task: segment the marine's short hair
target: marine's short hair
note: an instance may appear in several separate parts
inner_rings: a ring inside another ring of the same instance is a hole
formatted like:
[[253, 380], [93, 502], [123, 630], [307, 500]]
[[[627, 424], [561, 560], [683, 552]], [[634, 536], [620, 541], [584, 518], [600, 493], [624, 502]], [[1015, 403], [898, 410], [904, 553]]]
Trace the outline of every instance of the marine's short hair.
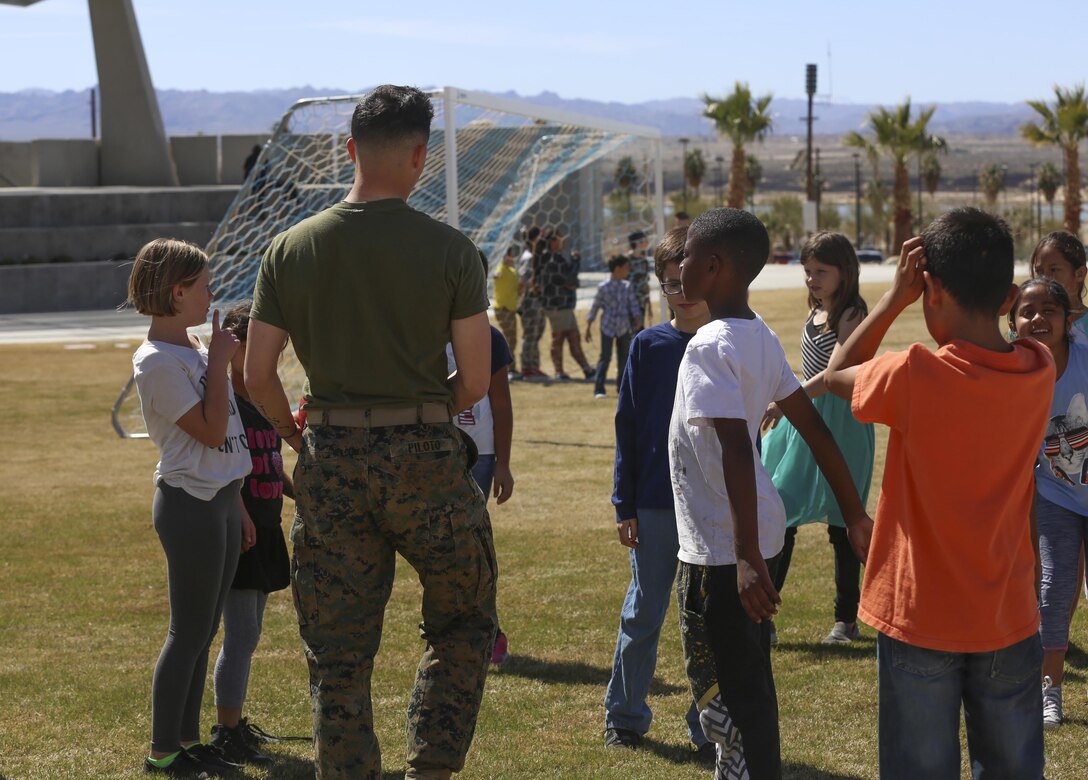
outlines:
[[999, 217], [974, 207], [959, 207], [943, 213], [922, 231], [927, 271], [940, 282], [962, 308], [975, 313], [996, 316], [1007, 298], [1014, 277], [1014, 241], [1008, 224]]
[[173, 316], [176, 312], [173, 304], [172, 293], [175, 285], [191, 286], [208, 267], [208, 257], [197, 245], [177, 239], [155, 239], [143, 246], [137, 254], [129, 277], [127, 303], [132, 306], [141, 314], [153, 316]]
[[684, 255], [684, 248], [688, 234], [688, 226], [679, 226], [667, 231], [655, 249], [654, 254], [654, 265], [655, 273], [659, 281], [663, 281], [665, 267], [670, 263], [681, 263]]
[[705, 212], [694, 219], [688, 229], [688, 241], [702, 247], [712, 249], [734, 264], [749, 282], [757, 276], [766, 263], [770, 250], [770, 241], [768, 233], [762, 222], [752, 214], [744, 210], [728, 208], [715, 208]]
[[428, 142], [434, 110], [429, 96], [415, 87], [388, 85], [383, 85], [373, 89], [355, 108], [351, 121], [351, 134], [356, 144], [380, 147], [408, 140], [424, 143]]

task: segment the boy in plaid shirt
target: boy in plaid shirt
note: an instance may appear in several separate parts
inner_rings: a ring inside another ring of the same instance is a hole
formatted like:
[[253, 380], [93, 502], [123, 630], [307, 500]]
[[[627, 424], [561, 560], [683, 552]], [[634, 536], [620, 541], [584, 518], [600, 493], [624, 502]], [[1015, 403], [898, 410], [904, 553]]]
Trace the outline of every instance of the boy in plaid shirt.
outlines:
[[607, 264], [612, 277], [599, 285], [587, 320], [586, 342], [592, 342], [592, 326], [597, 313], [601, 312], [601, 346], [595, 381], [595, 399], [605, 399], [605, 379], [612, 355], [614, 341], [617, 349], [617, 386], [624, 370], [632, 336], [641, 327], [642, 313], [635, 290], [627, 280], [630, 269], [628, 257], [614, 256]]

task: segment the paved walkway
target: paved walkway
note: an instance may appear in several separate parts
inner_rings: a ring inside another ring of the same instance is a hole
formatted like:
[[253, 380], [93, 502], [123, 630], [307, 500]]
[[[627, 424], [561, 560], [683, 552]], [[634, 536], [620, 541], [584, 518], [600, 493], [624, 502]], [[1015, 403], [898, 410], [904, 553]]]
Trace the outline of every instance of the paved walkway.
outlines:
[[[121, 311], [99, 311], [0, 315], [0, 344], [60, 343], [74, 346], [96, 342], [111, 342], [133, 346], [132, 342], [141, 339], [146, 333], [148, 320], [132, 310]], [[803, 284], [802, 269], [797, 265], [767, 265], [751, 287], [758, 290], [801, 288]], [[581, 274], [581, 286], [578, 292], [578, 309], [589, 309], [597, 284], [608, 275], [596, 272]], [[894, 274], [894, 265], [862, 265], [861, 270], [861, 283], [890, 283]], [[1017, 266], [1017, 279], [1027, 275], [1027, 266]]]

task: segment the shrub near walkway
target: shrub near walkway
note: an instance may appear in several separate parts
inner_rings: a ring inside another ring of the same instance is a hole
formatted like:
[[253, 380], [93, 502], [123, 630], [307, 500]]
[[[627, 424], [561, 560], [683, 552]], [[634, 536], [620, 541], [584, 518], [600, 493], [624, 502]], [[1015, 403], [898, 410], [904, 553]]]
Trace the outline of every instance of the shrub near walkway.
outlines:
[[[6, 410], [7, 446], [0, 465], [0, 524], [6, 536], [0, 550], [0, 779], [137, 778], [150, 735], [150, 675], [167, 627], [164, 558], [150, 522], [151, 476], [157, 455], [148, 441], [119, 441], [108, 426], [108, 411], [130, 366], [130, 351], [106, 343], [93, 350], [66, 350], [57, 345], [0, 348], [0, 402]], [[610, 506], [614, 388], [608, 401], [594, 401], [590, 384], [513, 386], [516, 420], [513, 464], [517, 484], [512, 502], [492, 510], [501, 574], [499, 609], [513, 651], [510, 663], [490, 675], [473, 749], [461, 778], [484, 778], [708, 778], [709, 772], [690, 760], [682, 718], [688, 698], [673, 612], [666, 621], [652, 698], [656, 719], [640, 753], [602, 748], [603, 700], [628, 573], [626, 556], [616, 540]], [[823, 647], [833, 602], [831, 549], [821, 528], [802, 529], [778, 627], [781, 639], [774, 656], [787, 778], [877, 778], [874, 631], [855, 647]], [[255, 656], [248, 706], [253, 720], [273, 734], [306, 734], [310, 726], [306, 674], [289, 594], [281, 591], [270, 598], [264, 636]], [[374, 710], [388, 778], [403, 777], [404, 712], [420, 649], [418, 626], [419, 587], [409, 566], [400, 565], [374, 676]], [[1088, 763], [1088, 702], [1085, 697], [1088, 633], [1083, 618], [1074, 621], [1066, 701], [1068, 725], [1046, 737], [1050, 780], [1081, 778]], [[753, 305], [779, 334], [799, 370], [798, 334], [804, 314], [802, 290], [753, 293]], [[308, 744], [272, 746], [277, 762], [270, 770], [247, 769], [243, 776], [292, 780], [313, 777]], [[925, 336], [918, 307], [892, 329], [890, 348]], [[214, 712], [209, 679], [202, 726], [210, 728]], [[878, 481], [886, 437], [878, 430]], [[871, 306], [883, 290], [867, 286], [863, 291]]]

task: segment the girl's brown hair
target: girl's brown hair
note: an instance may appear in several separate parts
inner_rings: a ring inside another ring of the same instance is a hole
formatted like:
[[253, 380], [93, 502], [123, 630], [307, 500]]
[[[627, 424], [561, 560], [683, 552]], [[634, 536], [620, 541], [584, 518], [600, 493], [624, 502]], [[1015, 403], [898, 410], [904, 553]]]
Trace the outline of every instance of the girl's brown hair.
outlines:
[[[824, 332], [837, 331], [840, 320], [850, 310], [857, 310], [863, 316], [868, 313], [867, 306], [859, 291], [859, 262], [853, 246], [847, 237], [840, 233], [824, 231], [812, 236], [802, 247], [800, 258], [802, 263], [811, 258], [821, 263], [838, 268], [840, 272], [840, 284], [833, 301], [828, 309], [828, 318], [823, 328]], [[810, 292], [808, 296], [808, 303], [810, 310], [818, 308], [821, 304]]]
[[137, 255], [129, 278], [127, 303], [132, 306], [141, 314], [153, 316], [171, 316], [175, 314], [172, 297], [174, 287], [180, 284], [185, 287], [191, 286], [208, 267], [208, 257], [201, 249], [192, 243], [175, 239], [156, 239], [143, 246]]

